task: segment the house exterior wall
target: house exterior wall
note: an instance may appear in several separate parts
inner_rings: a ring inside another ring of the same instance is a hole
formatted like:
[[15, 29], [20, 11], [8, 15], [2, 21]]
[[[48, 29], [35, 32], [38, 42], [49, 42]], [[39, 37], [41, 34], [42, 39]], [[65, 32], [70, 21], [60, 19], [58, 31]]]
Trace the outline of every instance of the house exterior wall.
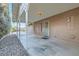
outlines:
[[34, 33], [39, 36], [42, 36], [42, 31], [41, 30], [43, 26], [42, 24], [44, 23], [41, 22], [37, 22], [33, 24], [34, 26], [33, 25], [34, 31]]
[[[43, 29], [44, 25], [44, 22], [47, 21], [49, 22], [49, 36], [51, 39], [56, 38], [59, 40], [64, 40], [68, 41], [79, 42], [79, 7], [77, 8], [76, 8], [66, 12], [64, 12], [60, 14], [50, 17], [40, 21], [38, 21], [34, 23], [33, 22], [34, 33], [39, 36], [43, 36], [43, 32], [40, 30]], [[41, 26], [42, 23], [42, 28]]]

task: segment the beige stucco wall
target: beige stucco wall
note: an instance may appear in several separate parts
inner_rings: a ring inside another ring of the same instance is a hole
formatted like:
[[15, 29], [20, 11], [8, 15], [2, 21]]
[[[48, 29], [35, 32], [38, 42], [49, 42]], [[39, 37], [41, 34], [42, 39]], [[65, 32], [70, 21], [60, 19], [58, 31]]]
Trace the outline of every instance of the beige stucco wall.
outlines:
[[[51, 39], [56, 38], [59, 40], [64, 40], [68, 41], [79, 42], [79, 8], [77, 8], [72, 10], [56, 15], [51, 17], [50, 17], [40, 21], [36, 22], [32, 25], [34, 25], [34, 30], [35, 34], [43, 36], [42, 35], [44, 34], [41, 32], [41, 28], [42, 28], [43, 28], [44, 24], [44, 22], [48, 20], [49, 24], [49, 36]], [[42, 27], [41, 26], [40, 23], [42, 23]]]

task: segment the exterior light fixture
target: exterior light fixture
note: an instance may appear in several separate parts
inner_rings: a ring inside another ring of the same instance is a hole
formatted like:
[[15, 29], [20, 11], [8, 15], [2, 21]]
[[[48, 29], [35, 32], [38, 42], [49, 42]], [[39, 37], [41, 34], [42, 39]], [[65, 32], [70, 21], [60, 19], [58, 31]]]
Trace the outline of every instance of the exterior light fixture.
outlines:
[[42, 16], [43, 14], [43, 12], [37, 12], [38, 17], [39, 16]]
[[67, 17], [67, 21], [68, 23], [71, 22], [71, 17]]

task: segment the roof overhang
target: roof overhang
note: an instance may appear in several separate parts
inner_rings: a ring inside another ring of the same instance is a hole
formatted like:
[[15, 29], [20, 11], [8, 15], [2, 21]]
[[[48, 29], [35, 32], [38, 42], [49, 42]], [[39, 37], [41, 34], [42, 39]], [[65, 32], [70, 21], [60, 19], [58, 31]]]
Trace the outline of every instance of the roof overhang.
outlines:
[[47, 18], [51, 16], [53, 16], [66, 11], [79, 7], [79, 3], [30, 3], [29, 6], [28, 15], [28, 19], [29, 23], [35, 22], [41, 20], [45, 18]]

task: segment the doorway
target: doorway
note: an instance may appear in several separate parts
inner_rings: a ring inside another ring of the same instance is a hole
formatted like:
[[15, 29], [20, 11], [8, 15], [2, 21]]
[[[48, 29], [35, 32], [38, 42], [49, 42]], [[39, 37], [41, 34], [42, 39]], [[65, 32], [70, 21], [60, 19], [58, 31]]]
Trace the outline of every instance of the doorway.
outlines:
[[48, 38], [49, 36], [49, 22], [47, 21], [44, 22], [43, 30], [43, 34], [45, 38]]

